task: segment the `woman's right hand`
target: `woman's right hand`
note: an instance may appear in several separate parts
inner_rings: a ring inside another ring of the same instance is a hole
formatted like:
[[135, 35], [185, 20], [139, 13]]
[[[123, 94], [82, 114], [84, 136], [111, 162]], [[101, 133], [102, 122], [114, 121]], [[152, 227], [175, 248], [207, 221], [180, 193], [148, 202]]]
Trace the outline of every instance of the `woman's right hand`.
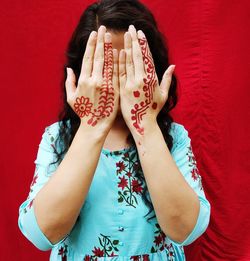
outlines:
[[77, 87], [76, 84], [76, 76], [71, 68], [67, 68], [67, 78], [65, 84], [67, 96], [67, 102], [80, 118], [83, 125], [97, 128], [98, 126], [104, 130], [109, 130], [116, 116], [118, 108], [119, 100], [118, 69], [118, 51], [112, 48], [112, 43], [111, 34], [106, 32], [106, 26], [100, 26], [98, 32], [92, 31], [88, 40], [83, 58], [81, 70]]

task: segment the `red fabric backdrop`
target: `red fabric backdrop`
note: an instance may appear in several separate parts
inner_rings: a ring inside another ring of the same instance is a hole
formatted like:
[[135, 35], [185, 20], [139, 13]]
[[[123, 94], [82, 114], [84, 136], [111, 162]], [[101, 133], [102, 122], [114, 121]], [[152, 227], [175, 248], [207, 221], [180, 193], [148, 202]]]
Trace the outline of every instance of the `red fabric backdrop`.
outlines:
[[[250, 150], [249, 145], [250, 135], [249, 76], [250, 54], [249, 50], [250, 4], [248, 0], [235, 1], [199, 0], [158, 0], [154, 1], [144, 0], [154, 13], [161, 29], [167, 35], [171, 61], [176, 65], [176, 73], [180, 81], [179, 90], [180, 101], [173, 113], [176, 121], [183, 124], [188, 129], [203, 181], [204, 188], [212, 206], [211, 223], [206, 233], [195, 243], [186, 249], [188, 260], [194, 261], [235, 260], [250, 260], [250, 218], [249, 188]], [[35, 1], [31, 0], [19, 1], [2, 0], [0, 16], [1, 36], [0, 46], [1, 58], [1, 109], [2, 113], [1, 144], [1, 172], [3, 179], [1, 190], [1, 203], [2, 211], [1, 224], [0, 260], [48, 260], [49, 253], [39, 251], [21, 235], [17, 225], [18, 207], [27, 195], [34, 170], [34, 162], [41, 136], [46, 126], [56, 121], [59, 107], [60, 85], [66, 45], [83, 9], [88, 5], [90, 1], [71, 0]]]

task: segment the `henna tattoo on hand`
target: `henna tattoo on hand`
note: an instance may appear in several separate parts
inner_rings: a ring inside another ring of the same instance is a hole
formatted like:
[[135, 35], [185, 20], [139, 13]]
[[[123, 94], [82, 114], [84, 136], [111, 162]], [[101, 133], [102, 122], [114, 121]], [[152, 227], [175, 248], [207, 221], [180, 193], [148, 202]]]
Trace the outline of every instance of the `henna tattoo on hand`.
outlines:
[[134, 91], [133, 93], [135, 98], [141, 97], [140, 96], [140, 92], [138, 91]]
[[104, 62], [103, 79], [103, 83], [100, 89], [100, 96], [98, 101], [98, 105], [97, 109], [92, 109], [93, 105], [88, 97], [80, 96], [82, 97], [77, 97], [74, 106], [75, 111], [81, 119], [82, 118], [90, 115], [92, 117], [86, 123], [94, 127], [100, 119], [110, 116], [114, 109], [114, 89], [112, 81], [113, 55], [112, 47], [112, 43], [104, 43]]
[[85, 98], [84, 96], [76, 98], [76, 101], [74, 105], [74, 108], [76, 112], [81, 118], [85, 116], [88, 116], [91, 111], [91, 109], [93, 105], [89, 100], [89, 98]]
[[[155, 88], [156, 82], [157, 82], [154, 64], [152, 56], [149, 50], [149, 47], [146, 38], [142, 38], [144, 39], [138, 39], [139, 43], [141, 47], [143, 59], [145, 66], [147, 76], [143, 79], [144, 84], [143, 89], [145, 100], [141, 102], [139, 103], [141, 104], [136, 103], [131, 111], [132, 116], [131, 117], [132, 122], [133, 120], [133, 125], [140, 134], [143, 135], [144, 131], [143, 127], [140, 126], [141, 124], [142, 119], [153, 100], [153, 95]], [[152, 106], [154, 110], [157, 108], [157, 104], [155, 101]], [[137, 91], [135, 91], [133, 95], [139, 97]]]

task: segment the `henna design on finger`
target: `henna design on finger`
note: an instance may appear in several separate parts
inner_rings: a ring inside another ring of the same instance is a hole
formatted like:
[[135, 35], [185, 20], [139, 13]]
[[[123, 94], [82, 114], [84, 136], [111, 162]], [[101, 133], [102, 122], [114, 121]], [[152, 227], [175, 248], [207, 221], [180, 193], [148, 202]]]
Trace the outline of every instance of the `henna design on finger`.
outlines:
[[76, 103], [75, 101], [74, 107], [76, 112], [80, 118], [91, 115], [91, 118], [86, 123], [94, 127], [100, 119], [110, 116], [114, 109], [114, 89], [112, 80], [113, 74], [113, 58], [112, 43], [104, 43], [104, 60], [103, 79], [103, 83], [100, 89], [100, 95], [97, 109], [92, 109], [93, 105], [88, 98], [83, 96], [76, 98]]
[[[143, 89], [145, 100], [139, 103], [140, 104], [136, 103], [131, 111], [132, 116], [131, 117], [132, 122], [133, 120], [133, 125], [140, 134], [143, 135], [144, 131], [144, 129], [140, 126], [141, 124], [142, 119], [153, 100], [153, 95], [157, 81], [154, 64], [152, 56], [149, 50], [149, 47], [146, 38], [142, 38], [142, 39], [139, 38], [138, 40], [141, 47], [143, 59], [144, 64], [145, 62], [146, 75], [147, 75], [143, 80], [144, 84]], [[157, 108], [157, 104], [155, 101], [152, 106], [154, 110]], [[134, 96], [137, 97], [135, 96], [135, 92], [134, 91]]]

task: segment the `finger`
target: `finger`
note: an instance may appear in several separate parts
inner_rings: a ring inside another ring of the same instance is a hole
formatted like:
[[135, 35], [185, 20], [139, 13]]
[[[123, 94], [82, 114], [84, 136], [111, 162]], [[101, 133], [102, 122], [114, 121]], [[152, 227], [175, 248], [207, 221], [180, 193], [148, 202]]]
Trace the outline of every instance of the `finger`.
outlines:
[[131, 36], [129, 32], [126, 32], [124, 35], [124, 44], [126, 55], [126, 72], [127, 80], [133, 80], [134, 78], [134, 67], [132, 55], [132, 41]]
[[126, 54], [124, 49], [122, 49], [121, 51], [120, 49], [119, 58], [119, 68], [118, 66], [119, 72], [119, 80], [120, 88], [124, 88], [126, 83], [126, 77], [127, 79], [126, 72]]
[[97, 32], [93, 31], [92, 31], [89, 37], [86, 47], [82, 62], [80, 77], [79, 78], [85, 77], [89, 77], [91, 74], [93, 62], [93, 58], [95, 49], [96, 43]]
[[132, 25], [130, 25], [129, 28], [129, 32], [131, 36], [132, 40], [132, 53], [134, 65], [135, 74], [135, 78], [140, 78], [142, 77], [140, 76], [145, 74], [143, 60], [142, 54], [141, 47], [139, 44], [136, 30], [134, 26]]
[[162, 78], [162, 80], [160, 86], [161, 93], [162, 93], [164, 97], [165, 99], [168, 95], [169, 90], [172, 78], [173, 73], [175, 68], [175, 65], [170, 65], [166, 71], [165, 72]]
[[148, 78], [154, 78], [157, 82], [158, 80], [157, 75], [156, 75], [154, 63], [152, 55], [145, 35], [140, 29], [138, 32], [138, 35], [139, 41], [142, 51], [143, 49], [143, 58], [144, 66], [147, 77]]
[[118, 75], [118, 53], [117, 49], [113, 49], [113, 85], [115, 89], [118, 89], [119, 84]]
[[67, 71], [67, 77], [65, 83], [67, 98], [68, 98], [72, 97], [74, 93], [76, 90], [76, 78], [74, 73], [72, 69], [67, 67], [66, 69]]
[[105, 33], [104, 40], [104, 63], [103, 78], [104, 78], [106, 83], [108, 88], [112, 82], [113, 61], [113, 54], [111, 38], [111, 34], [109, 33]]
[[102, 79], [103, 70], [104, 62], [104, 38], [106, 31], [106, 27], [104, 26], [100, 26], [98, 30], [98, 32], [96, 48], [94, 56], [94, 62], [92, 76], [97, 79]]

